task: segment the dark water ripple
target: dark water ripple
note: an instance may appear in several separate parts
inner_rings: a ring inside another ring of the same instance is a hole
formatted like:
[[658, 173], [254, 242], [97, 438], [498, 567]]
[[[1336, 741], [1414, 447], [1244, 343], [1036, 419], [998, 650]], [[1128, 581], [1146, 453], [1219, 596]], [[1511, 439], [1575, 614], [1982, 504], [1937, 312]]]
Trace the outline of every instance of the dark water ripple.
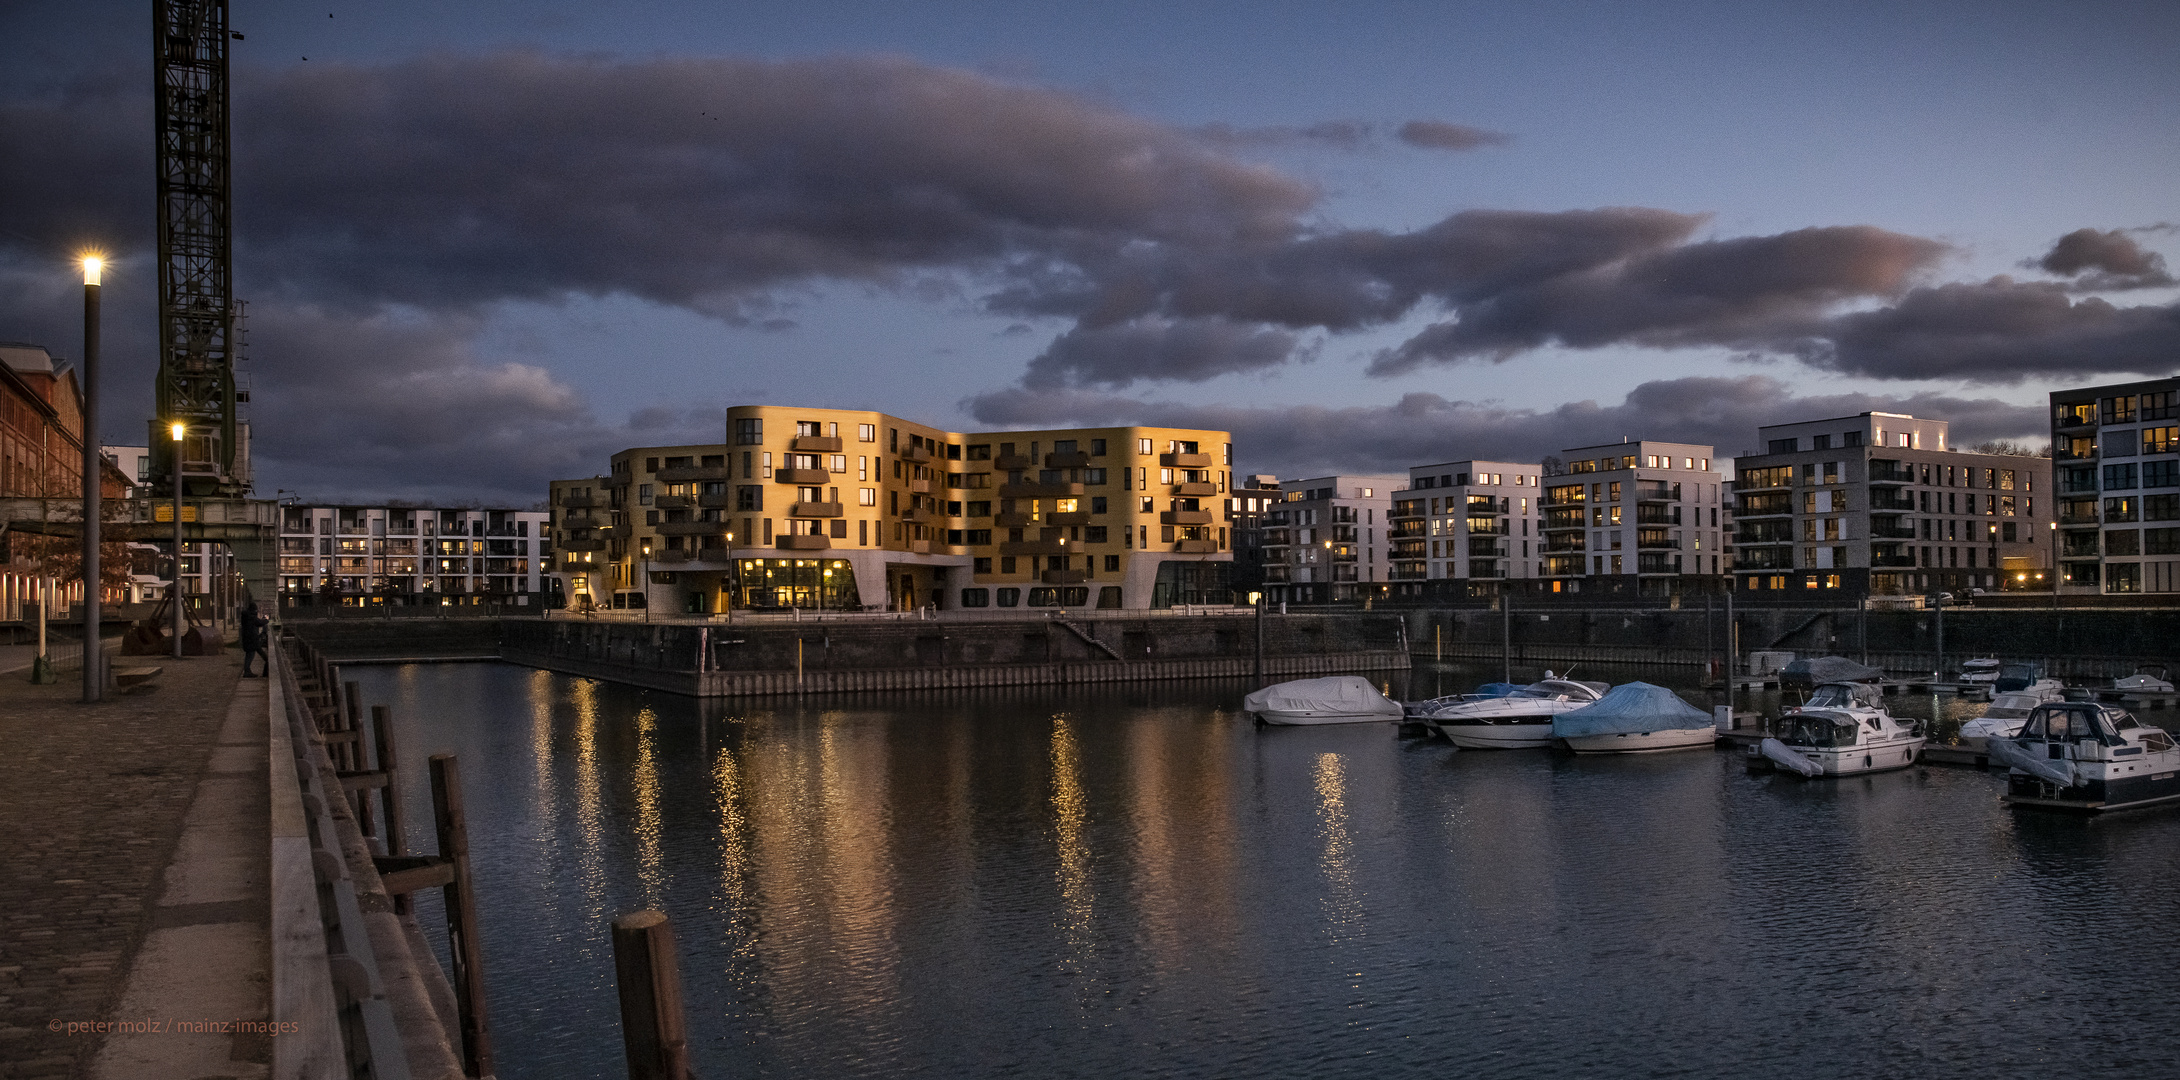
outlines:
[[[358, 671], [370, 700], [394, 705], [410, 753], [459, 752], [466, 781], [503, 1078], [622, 1076], [607, 922], [650, 905], [675, 916], [698, 1069], [706, 1076], [1447, 1077], [2001, 1076], [2056, 1070], [2068, 1076], [2139, 1077], [2171, 1067], [2180, 812], [2085, 822], [2006, 812], [1996, 776], [1929, 768], [1826, 783], [1744, 775], [1734, 755], [1698, 752], [1625, 760], [1447, 750], [1367, 728], [1256, 731], [1229, 710], [1246, 687], [1213, 684], [780, 703], [732, 710], [508, 667], [454, 665]], [[1975, 711], [1949, 699], [1899, 699], [1894, 710], [1954, 725]], [[1416, 674], [1422, 694], [1475, 680], [1484, 672]], [[429, 820], [421, 775], [405, 785], [411, 821]]]

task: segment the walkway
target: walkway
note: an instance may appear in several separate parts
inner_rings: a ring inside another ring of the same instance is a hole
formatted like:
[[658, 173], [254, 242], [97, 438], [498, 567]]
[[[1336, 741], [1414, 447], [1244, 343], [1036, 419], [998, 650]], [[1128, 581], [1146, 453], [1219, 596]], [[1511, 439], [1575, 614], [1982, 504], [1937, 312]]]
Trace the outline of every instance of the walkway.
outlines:
[[[266, 1014], [264, 877], [266, 713], [264, 682], [238, 680], [239, 652], [204, 658], [142, 658], [165, 671], [152, 687], [87, 706], [79, 702], [80, 676], [64, 668], [58, 685], [32, 686], [22, 672], [0, 675], [0, 877], [0, 1079], [106, 1076], [264, 1076], [270, 1049], [264, 1037], [178, 1033], [175, 1023], [264, 1018]], [[159, 1021], [157, 1033], [109, 1036], [112, 1025]]]

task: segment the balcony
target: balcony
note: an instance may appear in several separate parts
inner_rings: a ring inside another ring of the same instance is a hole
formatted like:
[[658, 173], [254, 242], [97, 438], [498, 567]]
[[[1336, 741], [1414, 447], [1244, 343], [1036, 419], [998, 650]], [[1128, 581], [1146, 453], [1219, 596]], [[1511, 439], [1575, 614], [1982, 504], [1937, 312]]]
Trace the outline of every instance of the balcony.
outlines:
[[829, 538], [819, 535], [783, 535], [777, 537], [775, 547], [780, 550], [826, 550], [830, 548]]
[[1472, 536], [1498, 536], [1511, 535], [1511, 523], [1509, 519], [1469, 519], [1465, 531]]
[[1636, 574], [1673, 574], [1681, 572], [1668, 556], [1658, 555], [1639, 555], [1636, 564]]
[[1911, 525], [1879, 525], [1873, 524], [1870, 535], [1874, 539], [1911, 540], [1917, 539], [1917, 530]]
[[1570, 496], [1558, 496], [1548, 495], [1539, 501], [1539, 506], [1545, 508], [1583, 506], [1587, 501], [1584, 493], [1578, 491]]
[[1903, 554], [1885, 550], [1885, 547], [1872, 547], [1871, 566], [1875, 568], [1911, 568], [1917, 566], [1917, 561], [1912, 552]]
[[731, 470], [726, 466], [682, 466], [662, 468], [655, 474], [658, 481], [666, 483], [674, 483], [712, 481], [724, 481], [731, 478]]
[[1088, 467], [1091, 459], [1086, 452], [1077, 451], [1068, 453], [1050, 453], [1044, 457], [1044, 467], [1053, 469], [1080, 468]]
[[2091, 525], [2100, 523], [2101, 519], [2099, 512], [2093, 508], [2085, 511], [2062, 510], [2058, 518], [2059, 525]]
[[1875, 485], [1879, 484], [1894, 485], [1914, 483], [1913, 469], [1901, 467], [1895, 462], [1872, 460], [1869, 467], [1869, 483]]
[[1871, 494], [1871, 503], [1870, 508], [1872, 512], [1915, 512], [1916, 505], [1913, 499], [1889, 490], [1872, 488]]
[[2078, 405], [2061, 405], [2054, 408], [2053, 428], [2062, 430], [2095, 426], [2096, 418], [2094, 403]]
[[799, 469], [782, 467], [774, 470], [774, 479], [776, 483], [803, 485], [822, 485], [828, 482], [831, 474], [826, 469]]
[[692, 497], [677, 495], [657, 495], [654, 500], [654, 505], [659, 509], [682, 509], [689, 508], [692, 504]]
[[584, 529], [598, 527], [606, 523], [606, 519], [586, 511], [576, 513], [570, 513], [563, 516], [560, 524], [563, 529]]
[[993, 459], [994, 468], [1001, 471], [1008, 471], [1027, 470], [1036, 466], [1036, 460], [1030, 456], [1019, 454], [1000, 454]]
[[1090, 514], [1086, 512], [1074, 512], [1060, 513], [1056, 512], [1046, 516], [1044, 523], [1055, 526], [1076, 526], [1088, 524], [1091, 518]]
[[1680, 497], [1680, 485], [1653, 481], [1637, 481], [1634, 486], [1635, 501], [1639, 503], [1661, 503], [1678, 501]]
[[934, 460], [932, 453], [927, 447], [913, 445], [901, 451], [898, 456], [905, 461], [913, 463], [928, 463]]
[[1540, 531], [1547, 533], [1561, 532], [1584, 529], [1588, 527], [1587, 523], [1584, 519], [1576, 518], [1571, 520], [1547, 518], [1540, 526]]
[[1001, 498], [1059, 498], [1080, 496], [1083, 492], [1083, 485], [1079, 483], [1042, 483], [1025, 481], [1021, 483], [1007, 483], [1000, 486], [998, 493]]
[[1567, 537], [1555, 537], [1545, 542], [1540, 549], [1543, 554], [1581, 553], [1586, 551], [1586, 537], [1583, 533]]
[[556, 547], [563, 552], [602, 552], [605, 548], [605, 541], [601, 539], [572, 539], [560, 542]]
[[1189, 469], [1205, 469], [1213, 467], [1211, 455], [1198, 453], [1162, 453], [1159, 458], [1159, 465], [1164, 468]]
[[1059, 555], [1068, 553], [1067, 545], [1059, 539], [1040, 540], [1001, 541], [998, 546], [1000, 555]]
[[1056, 570], [1048, 569], [1041, 572], [1040, 579], [1044, 585], [1066, 585], [1079, 584], [1089, 580], [1089, 572], [1084, 570]]
[[922, 478], [911, 478], [905, 482], [909, 492], [920, 494], [933, 494], [938, 490], [936, 479], [929, 477]]
[[660, 536], [700, 536], [723, 535], [728, 531], [729, 523], [723, 521], [663, 522], [650, 528]]
[[1468, 547], [1468, 555], [1472, 558], [1498, 558], [1509, 557], [1510, 553], [1506, 548], [1495, 543], [1479, 543], [1472, 540]]
[[1031, 525], [1034, 519], [1027, 513], [1015, 511], [1013, 512], [1002, 512], [994, 515], [994, 524], [999, 527], [1025, 527]]
[[724, 509], [730, 507], [731, 497], [725, 493], [714, 494], [708, 493], [696, 496], [696, 505], [701, 508], [712, 509]]
[[1182, 497], [1195, 497], [1214, 496], [1218, 494], [1217, 485], [1211, 482], [1184, 482], [1174, 485], [1173, 494]]
[[667, 548], [662, 550], [655, 550], [650, 557], [651, 562], [659, 564], [672, 564], [690, 562], [693, 554], [686, 549]]
[[1681, 546], [1680, 540], [1669, 538], [1638, 538], [1636, 546], [1638, 550], [1679, 550]]
[[1792, 510], [1792, 500], [1791, 495], [1783, 493], [1756, 495], [1741, 495], [1734, 514], [1738, 517], [1747, 517], [1790, 514]]
[[1678, 525], [1682, 523], [1680, 506], [1669, 506], [1642, 505], [1637, 507], [1634, 521], [1639, 525]]
[[790, 505], [788, 513], [792, 517], [821, 518], [834, 518], [843, 516], [843, 505], [838, 502], [797, 502]]
[[578, 494], [568, 493], [561, 496], [560, 503], [562, 507], [574, 509], [579, 508], [585, 509], [595, 507], [597, 503], [595, 497], [589, 494]]
[[1201, 510], [1172, 510], [1159, 513], [1160, 524], [1169, 525], [1207, 525], [1213, 522], [1213, 512]]
[[789, 448], [792, 453], [836, 453], [841, 452], [843, 445], [841, 438], [832, 436], [813, 436], [799, 435], [791, 439]]
[[1219, 550], [1218, 543], [1213, 540], [1182, 540], [1176, 542], [1174, 546], [1174, 552], [1184, 554], [1206, 554], [1215, 553]]

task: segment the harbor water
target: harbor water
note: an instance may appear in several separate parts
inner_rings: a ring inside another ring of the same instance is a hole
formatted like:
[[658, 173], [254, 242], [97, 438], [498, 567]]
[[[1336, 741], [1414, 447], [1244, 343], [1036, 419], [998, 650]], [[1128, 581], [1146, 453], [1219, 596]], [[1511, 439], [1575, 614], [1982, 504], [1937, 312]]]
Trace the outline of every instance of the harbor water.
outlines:
[[[1467, 750], [1396, 736], [1388, 724], [1260, 730], [1235, 711], [1246, 681], [704, 703], [494, 663], [347, 668], [369, 703], [392, 705], [409, 765], [436, 751], [461, 755], [499, 1075], [510, 1080], [625, 1076], [607, 924], [620, 913], [656, 907], [676, 920], [694, 1067], [705, 1077], [1747, 1076], [2150, 1076], [2172, 1069], [2180, 1040], [2168, 1018], [2180, 953], [2180, 810], [2077, 820], [2005, 809], [1999, 775], [1930, 766], [1833, 782], [1744, 773], [1738, 754], [1704, 750], [1623, 759]], [[1428, 663], [1392, 681], [1395, 697], [1457, 692], [1499, 671]], [[1888, 699], [1896, 712], [1954, 724], [1980, 707], [1929, 697]], [[1576, 678], [1663, 682], [1708, 705], [1686, 673], [1607, 669]], [[423, 768], [402, 779], [410, 822], [430, 821]]]

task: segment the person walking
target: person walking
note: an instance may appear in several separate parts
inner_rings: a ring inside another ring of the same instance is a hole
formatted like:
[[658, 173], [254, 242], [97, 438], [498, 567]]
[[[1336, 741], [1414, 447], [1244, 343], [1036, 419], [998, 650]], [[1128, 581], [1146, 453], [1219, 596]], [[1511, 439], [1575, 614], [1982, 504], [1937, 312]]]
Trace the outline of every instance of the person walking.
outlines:
[[[240, 627], [239, 635], [243, 658], [242, 677], [265, 677], [269, 672], [269, 659], [265, 658], [267, 618], [261, 614], [253, 598], [247, 601], [239, 613]], [[253, 656], [257, 657], [263, 670], [254, 675], [251, 671], [251, 661]]]

